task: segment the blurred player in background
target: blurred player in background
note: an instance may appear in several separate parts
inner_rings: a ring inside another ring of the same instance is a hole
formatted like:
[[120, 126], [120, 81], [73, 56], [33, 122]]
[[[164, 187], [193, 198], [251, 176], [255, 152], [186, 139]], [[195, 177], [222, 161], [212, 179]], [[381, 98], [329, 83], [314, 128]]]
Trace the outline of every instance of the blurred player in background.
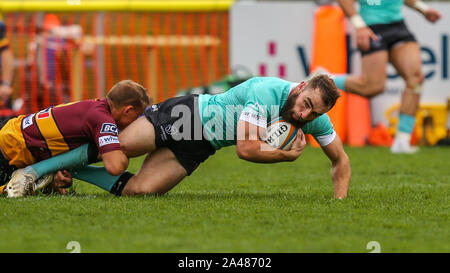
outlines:
[[[35, 67], [38, 75], [38, 79], [39, 86], [36, 100], [40, 109], [52, 105], [70, 102], [70, 96], [69, 83], [70, 75], [69, 69], [71, 64], [70, 60], [70, 56], [75, 48], [79, 47], [83, 31], [80, 25], [72, 24], [68, 25], [63, 21], [62, 23], [56, 14], [49, 13], [39, 13], [36, 19], [38, 27], [36, 32], [28, 46], [28, 64]], [[49, 95], [49, 102], [44, 101], [44, 94]], [[59, 94], [62, 97], [58, 98]]]
[[[22, 115], [4, 122], [0, 126], [0, 185], [10, 182], [5, 186], [0, 187], [0, 192], [7, 191], [8, 196], [13, 197], [27, 193], [45, 185], [51, 181], [52, 173], [39, 183], [39, 187], [29, 188], [27, 181], [35, 181], [40, 172], [47, 168], [47, 164], [41, 164], [34, 168], [21, 169], [12, 174], [18, 168], [22, 168], [66, 152], [88, 143], [93, 144], [85, 154], [75, 154], [76, 159], [83, 156], [90, 163], [96, 162], [98, 158], [102, 160], [108, 173], [112, 175], [122, 174], [128, 166], [128, 157], [121, 151], [118, 136], [118, 130], [122, 130], [143, 113], [150, 101], [146, 89], [133, 81], [125, 80], [114, 85], [108, 93], [105, 99], [96, 99], [64, 104], [48, 108], [37, 113], [28, 115]], [[72, 181], [66, 172], [59, 173], [58, 177], [66, 182]]]
[[[101, 167], [87, 166], [80, 170], [75, 170], [76, 178], [98, 185], [98, 181], [103, 181], [100, 187], [116, 195], [164, 194], [197, 169], [197, 167], [219, 149], [235, 144], [238, 158], [257, 163], [271, 163], [293, 161], [300, 156], [306, 144], [305, 134], [311, 134], [319, 143], [331, 162], [331, 175], [334, 186], [334, 197], [343, 198], [347, 196], [351, 173], [349, 160], [337, 135], [326, 113], [333, 107], [340, 95], [332, 79], [325, 75], [319, 75], [305, 82], [295, 83], [272, 77], [258, 77], [252, 78], [232, 88], [223, 94], [213, 95], [188, 95], [169, 99], [146, 109], [144, 115], [128, 126], [119, 136], [122, 149], [128, 157], [135, 157], [147, 154], [142, 166], [136, 175], [126, 172], [119, 176], [110, 176]], [[290, 150], [274, 149], [260, 139], [272, 119], [281, 117], [299, 129]]]
[[0, 59], [1, 63], [0, 100], [0, 121], [1, 121], [10, 117], [13, 115], [11, 104], [12, 86], [14, 67], [14, 59], [13, 52], [9, 45], [9, 42], [6, 36], [6, 27], [0, 13]]
[[415, 122], [416, 113], [418, 109], [424, 76], [421, 69], [421, 54], [420, 47], [412, 33], [408, 29], [403, 19], [401, 9], [404, 4], [418, 11], [429, 21], [434, 23], [441, 17], [440, 13], [434, 9], [430, 8], [420, 0], [360, 0], [360, 9], [359, 14], [355, 9], [353, 0], [337, 0], [356, 30], [356, 41], [362, 55], [362, 75], [339, 75], [334, 78], [335, 82], [339, 89], [366, 97], [373, 97], [383, 92], [385, 88], [386, 76], [386, 66], [389, 60], [406, 83], [405, 89], [402, 95], [398, 127], [394, 142], [391, 147], [391, 153], [414, 153], [418, 148], [409, 146]]

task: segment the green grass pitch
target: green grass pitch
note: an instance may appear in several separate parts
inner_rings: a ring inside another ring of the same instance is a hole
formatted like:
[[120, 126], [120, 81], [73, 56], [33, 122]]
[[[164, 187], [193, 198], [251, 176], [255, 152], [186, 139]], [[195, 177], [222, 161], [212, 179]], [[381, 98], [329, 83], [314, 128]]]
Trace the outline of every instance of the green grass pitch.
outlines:
[[[77, 181], [74, 185], [74, 192], [67, 196], [48, 196], [40, 195], [17, 199], [0, 198], [0, 252], [71, 252], [66, 247], [70, 241], [78, 241], [82, 252], [359, 252], [368, 253], [367, 244], [371, 241], [378, 241], [382, 252], [450, 252], [449, 198], [450, 194], [450, 150], [446, 148], [422, 148], [419, 153], [412, 155], [392, 155], [387, 148], [346, 148], [352, 164], [352, 179], [348, 199], [335, 201], [332, 197], [332, 183], [330, 177], [330, 163], [320, 149], [308, 147], [296, 162], [266, 165], [249, 163], [238, 159], [233, 146], [219, 151], [196, 171], [165, 196], [116, 197], [91, 185]], [[138, 169], [143, 158], [132, 159], [129, 169], [134, 172]]]

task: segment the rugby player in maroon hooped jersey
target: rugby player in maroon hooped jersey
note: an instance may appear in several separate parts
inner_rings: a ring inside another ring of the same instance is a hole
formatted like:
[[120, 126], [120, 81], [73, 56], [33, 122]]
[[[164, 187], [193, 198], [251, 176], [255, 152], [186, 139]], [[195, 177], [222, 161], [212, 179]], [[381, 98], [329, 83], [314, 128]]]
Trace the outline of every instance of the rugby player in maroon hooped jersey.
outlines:
[[[123, 173], [128, 167], [128, 158], [121, 150], [117, 132], [123, 129], [140, 116], [150, 102], [147, 90], [139, 84], [130, 80], [124, 80], [113, 86], [104, 99], [96, 99], [86, 100], [50, 107], [37, 113], [15, 117], [0, 124], [0, 193], [4, 193], [6, 186], [1, 186], [8, 182], [16, 169], [25, 167], [76, 148], [85, 144], [89, 144], [89, 162], [103, 161], [105, 167], [109, 174], [116, 175]], [[61, 187], [67, 187], [71, 185], [71, 176], [65, 171], [60, 171], [55, 176], [53, 187], [58, 193], [66, 193]], [[53, 173], [42, 178], [40, 185], [47, 185], [53, 178]]]

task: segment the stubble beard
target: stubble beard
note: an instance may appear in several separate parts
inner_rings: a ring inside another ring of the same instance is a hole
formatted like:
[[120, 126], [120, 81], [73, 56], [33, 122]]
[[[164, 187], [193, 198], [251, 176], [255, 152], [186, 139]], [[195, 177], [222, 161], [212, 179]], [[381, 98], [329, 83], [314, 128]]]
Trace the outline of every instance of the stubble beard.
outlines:
[[295, 102], [300, 93], [296, 93], [298, 94], [293, 94], [289, 96], [285, 104], [281, 110], [281, 117], [286, 121], [290, 123], [295, 127], [297, 128], [301, 128], [306, 125], [309, 121], [302, 120], [302, 121], [293, 118], [294, 113], [293, 108], [295, 104]]

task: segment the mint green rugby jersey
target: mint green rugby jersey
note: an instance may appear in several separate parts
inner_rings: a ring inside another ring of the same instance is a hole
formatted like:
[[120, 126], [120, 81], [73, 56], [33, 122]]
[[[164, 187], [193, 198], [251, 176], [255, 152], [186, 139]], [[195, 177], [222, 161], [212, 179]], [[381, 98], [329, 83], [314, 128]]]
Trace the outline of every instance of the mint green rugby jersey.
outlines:
[[[282, 108], [285, 104], [289, 94], [290, 90], [298, 84], [273, 77], [254, 77], [232, 88], [223, 94], [213, 95], [204, 94], [199, 96], [199, 111], [202, 124], [204, 128], [204, 135], [212, 144], [217, 149], [236, 144], [237, 134], [237, 124], [240, 119], [261, 127], [266, 128], [270, 121], [279, 117]], [[326, 146], [333, 141], [336, 134], [327, 114], [323, 114], [311, 122], [307, 123], [302, 129], [305, 134], [311, 134], [322, 146]]]
[[401, 11], [404, 1], [405, 0], [360, 0], [360, 9], [359, 13], [367, 25], [382, 24], [387, 24], [403, 20], [403, 16]]

